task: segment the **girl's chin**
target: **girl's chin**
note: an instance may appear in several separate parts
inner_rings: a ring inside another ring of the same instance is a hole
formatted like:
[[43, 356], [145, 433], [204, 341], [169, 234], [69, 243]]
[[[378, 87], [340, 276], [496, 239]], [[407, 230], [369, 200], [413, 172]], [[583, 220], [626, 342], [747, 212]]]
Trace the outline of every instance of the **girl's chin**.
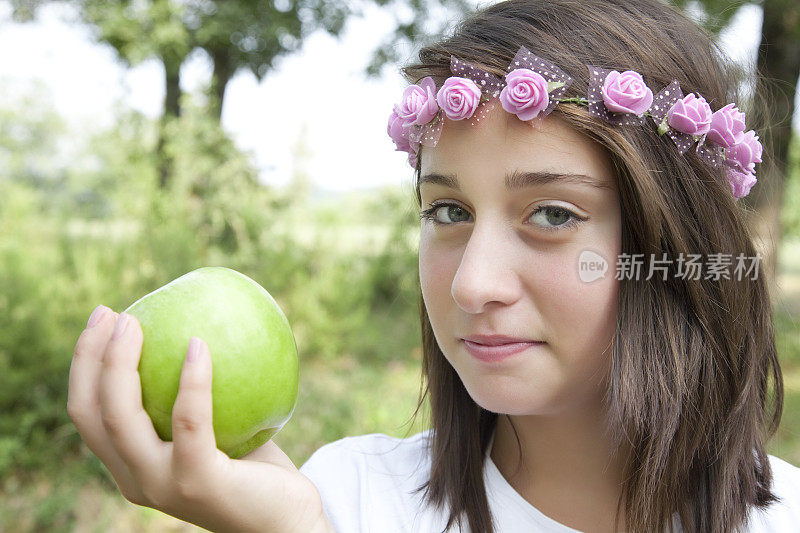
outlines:
[[525, 398], [524, 393], [530, 393], [530, 390], [524, 391], [515, 391], [507, 387], [499, 387], [487, 382], [480, 384], [474, 384], [464, 385], [468, 393], [474, 402], [482, 408], [492, 413], [519, 416], [538, 414], [543, 410], [534, 398]]

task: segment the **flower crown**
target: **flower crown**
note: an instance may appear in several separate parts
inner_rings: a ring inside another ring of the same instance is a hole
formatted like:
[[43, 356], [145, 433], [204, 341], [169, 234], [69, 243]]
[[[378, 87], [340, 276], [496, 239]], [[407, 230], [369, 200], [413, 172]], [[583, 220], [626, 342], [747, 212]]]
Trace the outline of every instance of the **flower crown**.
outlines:
[[745, 116], [733, 102], [713, 112], [704, 98], [693, 93], [684, 96], [676, 79], [654, 96], [638, 72], [631, 70], [620, 72], [589, 65], [590, 79], [588, 98], [561, 98], [573, 79], [555, 65], [535, 55], [522, 45], [508, 68], [504, 80], [486, 71], [451, 56], [450, 70], [454, 75], [446, 79], [437, 92], [432, 76], [427, 76], [417, 85], [411, 85], [405, 89], [400, 103], [395, 105], [388, 121], [387, 132], [399, 151], [408, 151], [408, 163], [416, 169], [420, 144], [433, 147], [437, 144], [444, 122], [442, 114], [452, 120], [472, 119], [470, 124], [475, 125], [494, 108], [497, 98], [505, 111], [515, 114], [523, 121], [539, 121], [553, 110], [559, 102], [568, 102], [587, 106], [590, 113], [614, 125], [629, 124], [644, 125], [648, 116], [656, 124], [659, 135], [669, 135], [682, 155], [697, 141], [696, 151], [703, 161], [716, 168], [724, 165], [727, 170], [727, 178], [735, 198], [746, 196], [755, 182], [755, 163], [761, 163], [762, 146], [754, 130], [745, 132]]

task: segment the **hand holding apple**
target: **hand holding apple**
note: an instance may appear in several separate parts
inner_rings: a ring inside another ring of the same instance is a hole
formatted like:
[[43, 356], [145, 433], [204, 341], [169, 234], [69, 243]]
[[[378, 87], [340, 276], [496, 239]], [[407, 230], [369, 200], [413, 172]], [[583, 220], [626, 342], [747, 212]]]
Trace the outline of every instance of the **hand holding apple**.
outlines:
[[172, 442], [162, 442], [143, 406], [139, 369], [144, 334], [135, 315], [119, 315], [105, 306], [98, 306], [76, 344], [70, 370], [67, 410], [85, 443], [107, 467], [125, 498], [138, 505], [148, 506], [213, 531], [334, 531], [323, 512], [319, 493], [309, 479], [302, 475], [275, 443], [268, 442], [239, 460], [232, 459], [216, 447], [212, 416], [212, 359], [208, 344], [199, 340], [197, 358], [183, 362], [171, 418]]

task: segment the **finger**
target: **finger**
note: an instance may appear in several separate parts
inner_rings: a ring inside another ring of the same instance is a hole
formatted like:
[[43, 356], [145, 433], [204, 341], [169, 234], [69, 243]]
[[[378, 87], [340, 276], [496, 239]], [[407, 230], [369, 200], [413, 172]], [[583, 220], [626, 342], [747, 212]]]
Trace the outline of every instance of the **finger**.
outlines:
[[[102, 359], [105, 348], [112, 334], [115, 322], [115, 313], [106, 306], [100, 305], [93, 311], [88, 324], [79, 337], [75, 347], [69, 373], [69, 379], [67, 409], [71, 417], [74, 415], [82, 421], [90, 420], [96, 412], [99, 416], [98, 397], [99, 378], [102, 365]], [[99, 320], [93, 324], [93, 320]]]
[[181, 374], [179, 388], [172, 412], [172, 424], [173, 446], [172, 466], [177, 479], [187, 481], [203, 475], [203, 471], [217, 460], [218, 453], [213, 428], [212, 383], [212, 368], [210, 354], [207, 344], [197, 337], [191, 337]]
[[140, 379], [138, 370], [143, 340], [142, 330], [136, 317], [123, 312], [118, 318], [114, 331], [105, 351], [100, 379], [100, 409], [102, 421], [111, 443], [118, 454], [129, 466], [132, 472], [159, 471], [164, 465], [157, 464], [165, 445], [159, 438], [149, 417], [142, 405]]
[[113, 448], [102, 423], [99, 405], [99, 384], [103, 355], [114, 328], [118, 314], [106, 306], [100, 305], [93, 312], [84, 330], [77, 341], [70, 367], [67, 406], [67, 410], [85, 444], [103, 463], [112, 475], [124, 495], [132, 501], [140, 497], [133, 488], [136, 486], [128, 468]]

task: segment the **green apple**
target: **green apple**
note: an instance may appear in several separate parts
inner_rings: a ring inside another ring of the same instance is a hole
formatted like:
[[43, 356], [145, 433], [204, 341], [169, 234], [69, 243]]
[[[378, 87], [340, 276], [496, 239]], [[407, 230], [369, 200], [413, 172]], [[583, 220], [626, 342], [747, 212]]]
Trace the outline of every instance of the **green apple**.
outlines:
[[172, 441], [171, 414], [190, 337], [199, 337], [209, 346], [212, 363], [213, 425], [217, 447], [232, 458], [239, 458], [271, 439], [292, 416], [298, 392], [299, 369], [296, 343], [287, 318], [269, 293], [258, 283], [237, 271], [223, 267], [203, 267], [190, 272], [137, 300], [125, 312], [138, 318], [143, 332], [143, 344], [139, 369], [143, 406], [162, 440]]

